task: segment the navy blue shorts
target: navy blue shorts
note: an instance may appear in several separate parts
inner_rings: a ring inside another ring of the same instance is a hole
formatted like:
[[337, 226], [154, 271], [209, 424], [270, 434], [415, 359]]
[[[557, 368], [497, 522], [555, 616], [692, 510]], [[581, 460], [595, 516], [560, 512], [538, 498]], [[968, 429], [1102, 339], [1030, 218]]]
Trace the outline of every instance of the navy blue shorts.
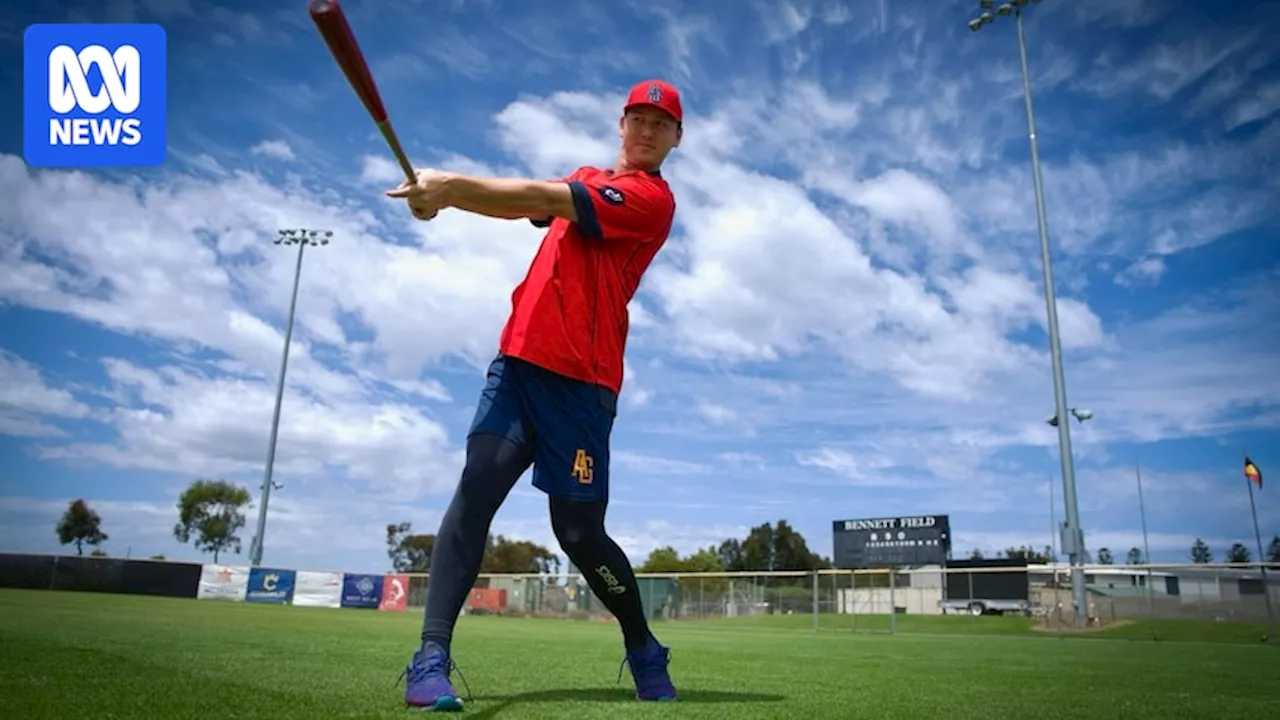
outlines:
[[611, 432], [617, 409], [617, 395], [607, 388], [569, 378], [516, 358], [499, 355], [490, 365], [469, 435], [483, 433], [501, 435], [520, 445], [533, 447], [533, 485], [548, 495], [586, 502], [605, 502], [608, 498]]

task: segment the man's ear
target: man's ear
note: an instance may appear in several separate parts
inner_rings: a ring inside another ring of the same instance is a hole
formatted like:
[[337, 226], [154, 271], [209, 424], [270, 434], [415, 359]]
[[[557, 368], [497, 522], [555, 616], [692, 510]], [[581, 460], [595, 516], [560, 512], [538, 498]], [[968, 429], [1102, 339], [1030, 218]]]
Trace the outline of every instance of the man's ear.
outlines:
[[678, 147], [682, 139], [683, 133], [683, 125], [681, 124], [677, 126], [676, 141], [672, 147]]

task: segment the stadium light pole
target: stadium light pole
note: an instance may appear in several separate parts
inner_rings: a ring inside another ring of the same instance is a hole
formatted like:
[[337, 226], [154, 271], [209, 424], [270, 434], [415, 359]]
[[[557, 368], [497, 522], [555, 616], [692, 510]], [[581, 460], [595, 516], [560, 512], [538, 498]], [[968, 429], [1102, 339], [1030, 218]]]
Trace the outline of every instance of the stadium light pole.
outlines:
[[[1056, 417], [1065, 417], [1068, 409], [1048, 233], [1041, 173], [1022, 14], [1027, 5], [1041, 0], [1014, 0], [997, 4], [996, 0], [979, 0], [980, 14], [968, 22], [968, 27], [975, 32], [994, 22], [997, 16], [1014, 16], [1022, 76], [1023, 92], [1028, 128], [1037, 220], [1038, 224], [1047, 317], [1047, 322], [1054, 386]], [[1069, 422], [1057, 423], [1066, 520], [1064, 525], [1062, 548], [1068, 555], [1071, 567], [1072, 588], [1075, 607], [1074, 618], [1076, 627], [1082, 627], [1088, 622], [1083, 567], [1083, 532], [1081, 528], [1072, 456]]]
[[296, 245], [298, 249], [290, 304], [287, 318], [283, 349], [268, 444], [268, 449], [258, 511], [256, 530], [250, 549], [250, 564], [254, 567], [260, 566], [263, 554], [266, 520], [271, 491], [275, 486], [272, 477], [288, 360], [305, 248], [309, 246], [321, 246], [328, 245], [333, 235], [332, 231], [297, 228], [279, 229], [273, 244], [280, 246]]
[[[1069, 413], [1081, 424], [1093, 418], [1094, 414], [1091, 410], [1078, 408], [1070, 408]], [[1054, 524], [1052, 531], [1057, 534], [1056, 519], [1053, 519], [1054, 512], [1052, 490], [1052, 482], [1050, 484], [1051, 520]], [[1057, 428], [1058, 424], [1058, 415], [1055, 413], [1046, 418], [1045, 422], [1052, 427]], [[1085, 549], [1082, 544], [1081, 551], [1082, 556], [1086, 554]]]

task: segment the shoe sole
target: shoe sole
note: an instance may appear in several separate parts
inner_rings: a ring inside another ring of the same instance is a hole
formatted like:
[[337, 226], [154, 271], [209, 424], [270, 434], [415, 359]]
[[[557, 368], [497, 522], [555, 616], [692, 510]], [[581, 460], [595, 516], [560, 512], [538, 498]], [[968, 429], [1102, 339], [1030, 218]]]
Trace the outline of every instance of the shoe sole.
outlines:
[[458, 712], [463, 710], [463, 701], [459, 698], [446, 696], [439, 698], [432, 706], [410, 706], [410, 710], [415, 710], [421, 712]]

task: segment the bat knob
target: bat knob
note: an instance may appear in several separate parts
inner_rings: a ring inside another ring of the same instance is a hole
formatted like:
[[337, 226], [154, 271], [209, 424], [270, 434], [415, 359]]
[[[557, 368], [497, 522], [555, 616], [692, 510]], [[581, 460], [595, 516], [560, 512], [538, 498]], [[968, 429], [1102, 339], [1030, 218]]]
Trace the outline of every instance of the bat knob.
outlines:
[[312, 14], [325, 13], [337, 8], [338, 4], [338, 0], [311, 0], [309, 7], [309, 12]]

